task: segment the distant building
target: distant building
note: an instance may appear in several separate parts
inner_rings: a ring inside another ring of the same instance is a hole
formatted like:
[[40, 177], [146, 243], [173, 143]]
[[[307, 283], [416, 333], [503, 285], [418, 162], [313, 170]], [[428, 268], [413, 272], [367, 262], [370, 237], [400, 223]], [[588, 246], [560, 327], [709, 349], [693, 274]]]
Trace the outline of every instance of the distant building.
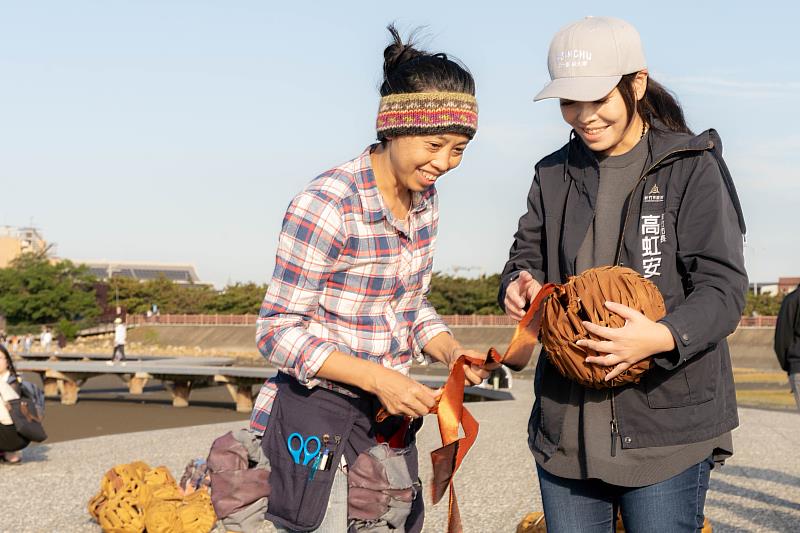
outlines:
[[760, 294], [777, 295], [779, 292], [779, 286], [777, 282], [772, 281], [768, 282], [749, 282], [749, 292], [756, 294]]
[[[153, 280], [163, 277], [178, 284], [187, 285], [206, 285], [198, 277], [195, 267], [190, 264], [173, 264], [153, 262], [131, 261], [88, 261], [72, 260], [77, 264], [85, 264], [95, 276], [104, 281], [114, 277], [124, 277], [142, 281]], [[40, 230], [34, 227], [22, 227], [0, 226], [0, 268], [6, 268], [15, 259], [25, 253], [41, 254], [49, 258], [51, 262], [60, 260], [52, 254], [54, 245], [45, 241]]]
[[800, 285], [800, 277], [780, 277], [778, 281], [778, 292], [781, 294], [786, 294], [792, 291]]
[[143, 281], [154, 280], [163, 277], [178, 284], [204, 284], [199, 278], [193, 265], [185, 264], [170, 264], [150, 262], [116, 261], [75, 261], [78, 263], [87, 265], [92, 273], [102, 280], [106, 280], [117, 277], [129, 278]]
[[25, 253], [32, 253], [49, 255], [52, 246], [46, 242], [37, 228], [31, 227], [24, 227], [0, 226], [0, 268], [6, 268], [16, 258]]

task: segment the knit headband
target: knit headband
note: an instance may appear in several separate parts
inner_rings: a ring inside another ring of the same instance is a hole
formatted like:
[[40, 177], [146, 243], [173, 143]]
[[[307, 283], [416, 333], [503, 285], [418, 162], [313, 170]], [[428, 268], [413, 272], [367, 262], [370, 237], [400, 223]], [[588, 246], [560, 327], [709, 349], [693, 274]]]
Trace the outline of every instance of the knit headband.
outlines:
[[407, 135], [430, 135], [444, 133], [457, 133], [466, 135], [471, 139], [477, 131], [477, 103], [475, 97], [467, 93], [444, 92], [424, 92], [422, 93], [407, 93], [387, 95], [381, 98], [376, 124], [378, 138], [382, 140], [388, 137]]

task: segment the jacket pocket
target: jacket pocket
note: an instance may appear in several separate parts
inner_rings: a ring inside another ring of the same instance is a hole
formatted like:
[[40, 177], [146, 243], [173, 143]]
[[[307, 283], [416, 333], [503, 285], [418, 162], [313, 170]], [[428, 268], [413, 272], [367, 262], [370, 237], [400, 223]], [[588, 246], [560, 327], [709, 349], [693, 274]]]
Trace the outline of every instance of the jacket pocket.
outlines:
[[697, 404], [706, 402], [712, 400], [715, 396], [721, 372], [721, 363], [720, 359], [722, 355], [721, 350], [718, 345], [705, 353], [694, 356], [686, 365], [686, 372], [692, 403]]
[[539, 431], [534, 432], [534, 445], [545, 454], [550, 455], [556, 448], [560, 440], [567, 405], [570, 401], [572, 383], [561, 375], [549, 360], [549, 356], [542, 350], [536, 370], [538, 375], [541, 367], [541, 374], [535, 389], [536, 395], [536, 401], [533, 412], [537, 416], [532, 416], [528, 425], [538, 423], [538, 427], [529, 427], [529, 434], [532, 428]]
[[653, 364], [650, 371], [646, 372], [644, 379], [649, 407], [655, 409], [680, 407], [691, 405], [691, 395], [688, 380], [686, 374], [686, 366], [683, 365], [674, 370], [665, 370]]
[[720, 369], [719, 359], [720, 355], [717, 350], [712, 350], [703, 354], [698, 354], [686, 363], [673, 370], [667, 370], [655, 365], [646, 373], [644, 379], [649, 407], [654, 408], [673, 408], [701, 404], [713, 400], [719, 379]]

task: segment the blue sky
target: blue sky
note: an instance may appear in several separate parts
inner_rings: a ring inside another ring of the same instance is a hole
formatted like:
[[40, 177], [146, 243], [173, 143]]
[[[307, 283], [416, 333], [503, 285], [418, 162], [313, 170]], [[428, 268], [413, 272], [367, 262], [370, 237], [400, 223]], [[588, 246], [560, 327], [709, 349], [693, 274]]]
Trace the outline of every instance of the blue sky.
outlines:
[[0, 6], [0, 100], [3, 109], [0, 125], [0, 225], [37, 225], [65, 258], [195, 263], [201, 278], [221, 286], [231, 281], [269, 281], [281, 219], [290, 198], [317, 174], [355, 156], [373, 140], [383, 49], [389, 40], [385, 26], [394, 20], [403, 31], [426, 25], [423, 47], [459, 57], [475, 75], [480, 109], [480, 129], [461, 166], [440, 181], [441, 221], [435, 268], [470, 275], [500, 271], [521, 213], [536, 161], [564, 143], [569, 133], [554, 101], [533, 103], [532, 98], [547, 80], [546, 55], [550, 38], [561, 26], [585, 15], [622, 17], [635, 24], [642, 36], [651, 74], [677, 94], [695, 132], [714, 126], [722, 136], [726, 157], [739, 190], [749, 228], [746, 260], [752, 281], [766, 281], [800, 273], [800, 239], [797, 235], [800, 155], [800, 65], [796, 24], [800, 10], [796, 3], [672, 2], [515, 2], [398, 2], [144, 1], [5, 1]]

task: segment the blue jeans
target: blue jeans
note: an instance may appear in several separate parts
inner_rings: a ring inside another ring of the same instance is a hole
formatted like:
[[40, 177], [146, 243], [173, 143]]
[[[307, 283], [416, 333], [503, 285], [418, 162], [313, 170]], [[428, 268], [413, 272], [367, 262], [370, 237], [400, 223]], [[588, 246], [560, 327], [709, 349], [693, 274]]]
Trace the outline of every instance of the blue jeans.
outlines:
[[537, 465], [542, 498], [548, 533], [610, 533], [614, 531], [616, 512], [620, 509], [626, 533], [657, 533], [700, 532], [703, 526], [705, 497], [709, 485], [710, 471], [713, 467], [713, 460], [709, 458], [664, 481], [644, 487], [623, 487], [609, 484], [596, 479], [578, 480], [554, 476]]
[[800, 410], [800, 373], [789, 373], [789, 381], [791, 389], [794, 395], [798, 410]]

